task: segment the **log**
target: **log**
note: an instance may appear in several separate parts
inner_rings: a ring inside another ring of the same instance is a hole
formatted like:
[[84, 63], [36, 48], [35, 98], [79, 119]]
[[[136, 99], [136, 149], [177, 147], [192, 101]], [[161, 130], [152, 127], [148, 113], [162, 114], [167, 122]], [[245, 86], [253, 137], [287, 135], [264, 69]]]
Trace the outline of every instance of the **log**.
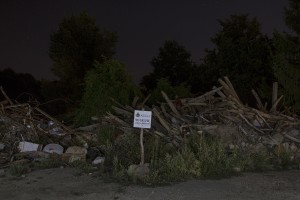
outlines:
[[154, 116], [156, 116], [159, 121], [165, 129], [166, 129], [169, 133], [171, 129], [169, 124], [159, 113], [159, 111], [155, 108], [153, 108], [153, 111], [152, 109]]
[[278, 96], [278, 82], [274, 82], [273, 84], [272, 99], [272, 110], [275, 111], [276, 111], [276, 107], [275, 104], [277, 100]]
[[231, 90], [231, 91], [236, 99], [240, 102], [241, 102], [240, 99], [237, 94], [232, 84], [227, 76], [224, 76], [224, 79], [227, 84]]
[[171, 109], [175, 114], [176, 115], [179, 117], [180, 117], [180, 115], [176, 108], [165, 92], [161, 91], [162, 94], [167, 103]]
[[258, 109], [264, 110], [264, 105], [263, 105], [261, 100], [259, 96], [253, 88], [251, 91], [256, 100]]

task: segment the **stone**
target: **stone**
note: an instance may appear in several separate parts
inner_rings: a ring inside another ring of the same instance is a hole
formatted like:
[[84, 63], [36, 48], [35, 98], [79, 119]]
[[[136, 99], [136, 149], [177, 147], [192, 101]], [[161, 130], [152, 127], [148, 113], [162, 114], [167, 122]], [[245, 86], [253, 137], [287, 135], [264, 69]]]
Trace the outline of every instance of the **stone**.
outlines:
[[150, 170], [149, 169], [149, 164], [147, 163], [143, 165], [130, 165], [127, 171], [127, 174], [131, 177], [135, 179], [137, 178], [138, 179], [143, 179], [145, 176], [149, 174]]
[[86, 159], [87, 149], [82, 147], [76, 146], [72, 146], [68, 148], [64, 154], [62, 154], [62, 160], [67, 162], [71, 163], [75, 161], [85, 161]]
[[102, 164], [105, 162], [105, 157], [101, 157], [100, 156], [96, 157], [94, 161], [92, 163], [93, 165], [97, 165]]
[[0, 151], [4, 150], [5, 146], [5, 144], [1, 143], [0, 144]]
[[62, 154], [64, 150], [64, 149], [61, 145], [52, 143], [53, 144], [48, 144], [44, 147], [43, 151], [49, 153], [53, 153]]
[[298, 148], [297, 147], [293, 142], [290, 146], [290, 151], [294, 153], [295, 152], [297, 152]]

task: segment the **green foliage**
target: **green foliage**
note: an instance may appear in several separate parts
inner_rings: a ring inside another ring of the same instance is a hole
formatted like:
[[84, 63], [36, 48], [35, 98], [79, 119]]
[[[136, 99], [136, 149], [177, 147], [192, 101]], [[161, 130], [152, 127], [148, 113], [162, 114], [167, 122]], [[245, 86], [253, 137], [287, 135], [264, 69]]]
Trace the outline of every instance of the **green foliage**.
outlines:
[[172, 99], [176, 99], [176, 97], [182, 98], [183, 97], [188, 97], [191, 95], [190, 90], [185, 84], [181, 84], [177, 86], [171, 86], [171, 83], [166, 79], [159, 79], [156, 87], [151, 93], [150, 99], [149, 99], [148, 103], [151, 104], [155, 104], [159, 102], [166, 102], [161, 93], [161, 91], [163, 91]]
[[174, 40], [170, 40], [165, 42], [163, 47], [159, 48], [159, 52], [158, 56], [154, 57], [151, 62], [154, 69], [152, 73], [144, 77], [141, 83], [141, 85], [145, 86], [148, 91], [154, 89], [158, 80], [163, 78], [168, 80], [172, 86], [178, 86], [181, 84], [188, 82], [191, 75], [192, 69], [194, 65], [191, 59], [191, 55], [184, 47], [180, 45]]
[[279, 83], [282, 87], [282, 91], [281, 91], [284, 96], [285, 100], [285, 104], [293, 107], [294, 111], [299, 112], [300, 110], [300, 90], [299, 92], [300, 84], [300, 58], [299, 53], [300, 41], [299, 37], [293, 37], [286, 34], [282, 35], [278, 33], [274, 33], [274, 45], [276, 49], [275, 53], [273, 55], [273, 65], [276, 77], [278, 78]]
[[63, 162], [60, 159], [56, 158], [47, 158], [49, 159], [45, 159], [39, 162], [35, 162], [34, 164], [34, 168], [40, 169], [44, 169], [57, 168], [61, 166], [63, 166]]
[[235, 150], [231, 156], [230, 158], [235, 165], [235, 167], [239, 168], [241, 171], [246, 172], [261, 172], [269, 170], [273, 169], [272, 168], [272, 161], [271, 156], [266, 154], [267, 153], [260, 152], [262, 153], [253, 153], [245, 151], [241, 151]]
[[285, 98], [285, 105], [291, 106], [295, 112], [300, 112], [300, 93], [299, 89], [300, 85], [300, 50], [299, 52], [300, 44], [300, 24], [299, 26], [300, 18], [300, 2], [297, 0], [289, 0], [289, 7], [285, 9], [285, 21], [287, 25], [294, 33], [292, 34], [285, 33], [281, 34], [277, 32], [274, 33], [273, 41], [275, 49], [273, 56], [273, 66], [275, 73], [280, 85], [282, 86], [282, 92]]
[[[221, 141], [217, 139], [206, 139], [200, 136], [192, 136], [187, 143], [186, 146], [179, 150], [172, 153], [170, 152], [166, 152], [166, 149], [163, 150], [164, 154], [157, 157], [158, 150], [153, 151], [151, 162], [151, 171], [149, 175], [145, 177], [144, 181], [146, 185], [151, 185], [164, 184], [176, 181], [180, 181], [185, 180], [189, 178], [214, 178], [225, 177], [229, 176], [234, 173], [233, 167], [236, 161], [230, 158], [226, 152], [224, 151], [224, 147]], [[154, 149], [158, 149], [160, 147], [157, 145], [152, 145]]]
[[18, 176], [18, 177], [24, 174], [28, 173], [29, 169], [28, 165], [24, 164], [18, 164], [14, 165], [11, 165], [9, 169], [9, 173], [13, 176]]
[[[271, 86], [274, 79], [271, 62], [271, 42], [266, 36], [261, 33], [260, 28], [260, 23], [255, 18], [251, 19], [246, 15], [232, 15], [229, 19], [222, 21], [220, 19], [221, 30], [212, 38], [212, 42], [216, 45], [215, 49], [206, 51], [206, 55], [200, 67], [199, 76], [200, 79], [207, 89], [211, 89], [213, 85], [217, 83], [218, 78], [225, 76], [228, 76], [235, 87], [242, 100], [248, 103], [254, 103], [254, 99], [251, 94], [251, 89], [256, 89], [266, 91], [271, 91]], [[270, 96], [270, 94], [264, 93], [260, 93], [260, 96], [265, 98]]]
[[140, 151], [139, 136], [136, 134], [123, 134], [117, 138], [114, 144], [114, 156], [118, 158], [119, 162], [122, 166], [127, 167], [132, 164], [136, 164], [140, 162]]
[[289, 7], [287, 8], [285, 8], [285, 21], [287, 26], [292, 30], [299, 35], [300, 33], [300, 4], [299, 0], [289, 0]]
[[119, 62], [115, 60], [108, 60], [103, 63], [104, 64], [96, 63], [95, 68], [89, 71], [85, 79], [85, 91], [81, 106], [78, 113], [76, 117], [76, 121], [77, 125], [87, 124], [92, 116], [97, 116], [101, 117], [109, 111], [111, 111], [112, 99], [122, 104], [128, 104], [130, 97], [134, 96], [137, 90], [131, 79], [127, 73], [124, 65]]
[[108, 58], [111, 58], [114, 53], [114, 51], [116, 40], [116, 35], [111, 32], [101, 30], [97, 27], [95, 19], [91, 17], [86, 13], [83, 12], [78, 15], [74, 15], [66, 18], [60, 23], [58, 30], [51, 35], [49, 54], [54, 63], [52, 70], [61, 80], [70, 81], [79, 81], [83, 80], [85, 73], [92, 68], [94, 61], [101, 62]]
[[111, 125], [104, 125], [99, 129], [100, 130], [96, 133], [98, 141], [100, 145], [104, 145], [108, 143], [112, 143], [114, 139], [114, 137], [115, 127]]
[[89, 173], [93, 172], [97, 170], [98, 169], [94, 167], [89, 163], [88, 163], [85, 161], [78, 161], [80, 160], [69, 163], [68, 164], [69, 167], [75, 168], [80, 170], [80, 172], [85, 173]]
[[97, 27], [95, 19], [83, 12], [78, 15], [74, 15], [70, 17], [66, 17], [59, 25], [58, 30], [52, 34], [50, 40], [49, 55], [53, 62], [53, 65], [51, 69], [58, 78], [59, 88], [64, 87], [64, 96], [71, 100], [74, 107], [78, 106], [80, 100], [81, 100], [84, 87], [84, 77], [89, 70], [93, 68], [95, 62], [101, 63], [108, 59], [110, 59], [114, 54], [115, 45], [117, 40], [116, 34], [111, 32], [102, 30]]

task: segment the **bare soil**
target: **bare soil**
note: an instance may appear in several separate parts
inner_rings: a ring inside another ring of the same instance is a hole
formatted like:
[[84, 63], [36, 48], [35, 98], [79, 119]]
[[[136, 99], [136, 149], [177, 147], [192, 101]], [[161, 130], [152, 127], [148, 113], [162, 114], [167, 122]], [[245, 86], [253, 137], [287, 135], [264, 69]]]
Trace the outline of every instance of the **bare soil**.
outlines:
[[194, 180], [161, 187], [126, 186], [115, 183], [108, 183], [91, 175], [82, 175], [75, 169], [60, 168], [56, 169], [40, 170], [28, 174], [24, 177], [12, 177], [6, 172], [0, 176], [0, 199], [7, 200], [62, 200], [118, 200], [116, 199], [125, 200], [192, 200], [215, 200], [219, 199], [230, 200], [246, 200], [251, 199], [260, 200], [300, 200], [300, 170], [262, 173], [247, 173], [240, 177], [234, 177], [229, 179], [215, 180]]

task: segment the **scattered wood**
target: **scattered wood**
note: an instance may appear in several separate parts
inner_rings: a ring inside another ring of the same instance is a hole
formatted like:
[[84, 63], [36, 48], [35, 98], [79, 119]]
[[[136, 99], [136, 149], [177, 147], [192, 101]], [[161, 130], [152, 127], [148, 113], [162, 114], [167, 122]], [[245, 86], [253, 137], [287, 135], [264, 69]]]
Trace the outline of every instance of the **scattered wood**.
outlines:
[[[273, 102], [271, 110], [267, 112], [266, 105], [264, 105], [255, 90], [251, 91], [257, 102], [257, 108], [252, 108], [242, 103], [238, 95], [228, 77], [224, 77], [224, 79], [219, 79], [220, 87], [215, 87], [210, 91], [197, 97], [193, 98], [180, 99], [181, 106], [174, 105], [179, 99], [171, 100], [164, 91], [161, 92], [166, 102], [152, 108], [146, 108], [153, 111], [153, 119], [152, 128], [146, 131], [148, 133], [162, 137], [171, 143], [175, 146], [181, 145], [186, 137], [191, 134], [198, 134], [211, 133], [221, 128], [220, 124], [227, 126], [233, 126], [240, 131], [242, 137], [247, 137], [246, 141], [258, 142], [265, 138], [272, 138], [272, 134], [282, 133], [282, 129], [291, 128], [300, 129], [300, 119], [293, 117], [284, 115], [275, 111], [278, 104], [282, 98], [282, 96]], [[132, 124], [133, 118], [128, 114], [119, 115], [127, 112], [124, 107], [116, 106], [118, 111], [119, 117], [128, 124]], [[285, 134], [285, 138], [291, 141], [296, 142], [300, 141], [300, 138]], [[107, 116], [106, 121], [109, 123], [115, 119]], [[276, 87], [274, 86], [274, 100], [276, 95]], [[121, 122], [119, 126], [123, 126]]]

